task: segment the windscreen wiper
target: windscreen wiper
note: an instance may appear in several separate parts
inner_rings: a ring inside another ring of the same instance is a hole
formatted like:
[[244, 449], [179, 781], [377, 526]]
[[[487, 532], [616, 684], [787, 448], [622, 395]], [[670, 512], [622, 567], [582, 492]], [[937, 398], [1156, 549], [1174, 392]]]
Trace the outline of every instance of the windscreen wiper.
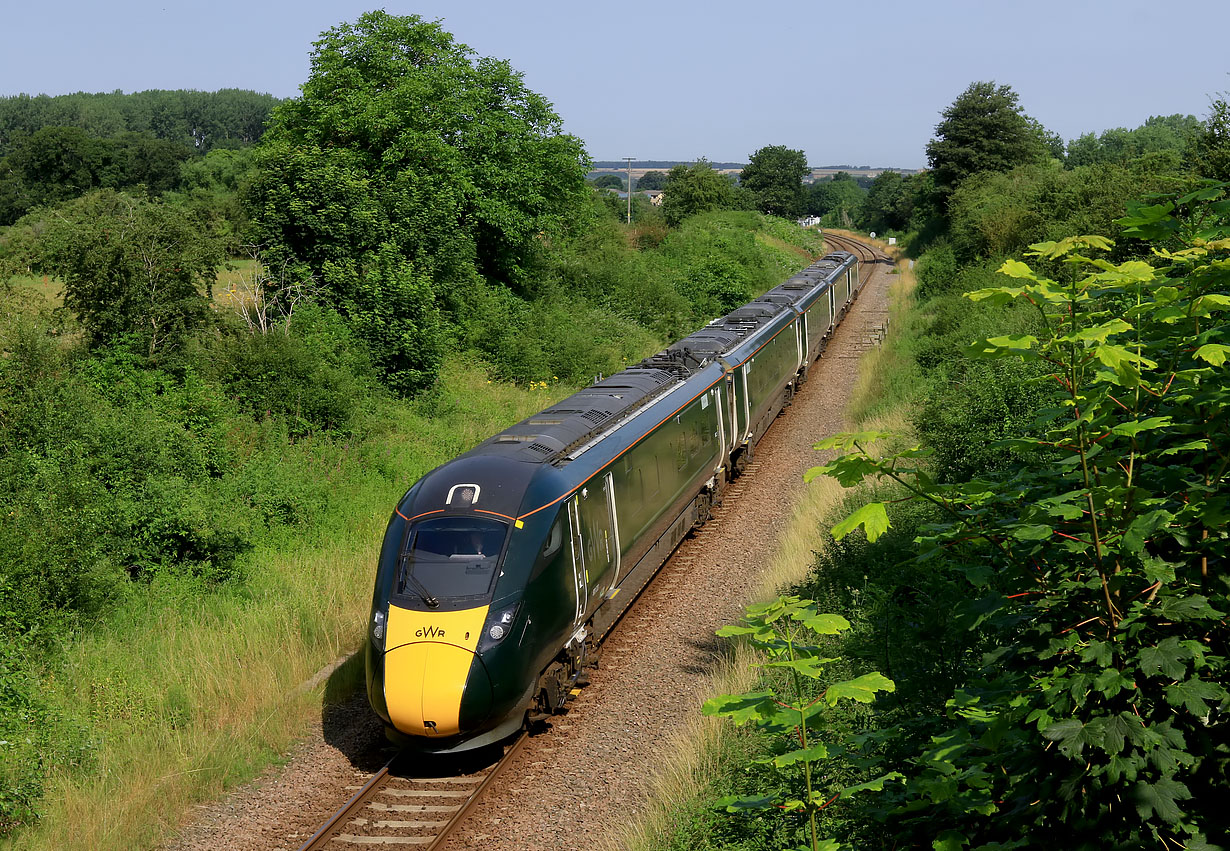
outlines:
[[407, 566], [410, 554], [406, 553], [401, 560], [404, 579], [412, 585], [426, 605], [431, 608], [436, 608], [440, 605], [440, 601], [432, 595], [423, 583], [414, 576]]

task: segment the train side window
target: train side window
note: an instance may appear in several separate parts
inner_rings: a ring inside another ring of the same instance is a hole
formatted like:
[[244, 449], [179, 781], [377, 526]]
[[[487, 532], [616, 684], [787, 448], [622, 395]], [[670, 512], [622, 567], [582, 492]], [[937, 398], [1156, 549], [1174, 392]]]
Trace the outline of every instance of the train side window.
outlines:
[[555, 554], [560, 548], [562, 541], [562, 519], [557, 519], [553, 525], [547, 537], [542, 553], [544, 558], [548, 558]]

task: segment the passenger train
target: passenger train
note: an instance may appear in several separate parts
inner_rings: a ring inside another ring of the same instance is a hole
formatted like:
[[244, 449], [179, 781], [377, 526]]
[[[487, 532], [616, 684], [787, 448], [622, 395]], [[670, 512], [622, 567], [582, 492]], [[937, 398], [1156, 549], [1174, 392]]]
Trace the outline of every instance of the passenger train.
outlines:
[[386, 529], [376, 575], [365, 655], [369, 701], [392, 739], [435, 752], [461, 751], [500, 741], [528, 722], [562, 711], [571, 692], [586, 681], [600, 642], [688, 532], [703, 523], [725, 487], [745, 466], [757, 442], [794, 393], [858, 292], [861, 271], [854, 254], [831, 253], [776, 288], [633, 367], [611, 376], [516, 424], [419, 479], [400, 500]]

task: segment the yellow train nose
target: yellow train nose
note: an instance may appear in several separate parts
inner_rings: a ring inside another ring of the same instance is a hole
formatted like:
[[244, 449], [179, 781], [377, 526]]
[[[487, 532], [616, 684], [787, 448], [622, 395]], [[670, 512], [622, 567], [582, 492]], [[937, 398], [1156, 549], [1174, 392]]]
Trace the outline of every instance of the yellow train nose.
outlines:
[[489, 607], [452, 612], [420, 612], [390, 606], [384, 684], [386, 702], [390, 719], [396, 728], [406, 734], [433, 737], [451, 736], [461, 732], [462, 700], [468, 686], [467, 715], [484, 715], [490, 706], [491, 686], [484, 667], [474, 653]]

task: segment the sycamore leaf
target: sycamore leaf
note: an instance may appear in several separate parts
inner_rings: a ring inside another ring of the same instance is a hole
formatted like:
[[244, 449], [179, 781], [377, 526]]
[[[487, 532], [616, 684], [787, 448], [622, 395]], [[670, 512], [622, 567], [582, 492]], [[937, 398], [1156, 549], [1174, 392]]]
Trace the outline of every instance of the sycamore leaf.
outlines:
[[776, 714], [777, 707], [775, 694], [769, 690], [764, 692], [730, 695], [721, 695], [706, 701], [702, 707], [702, 714], [709, 716], [728, 717], [737, 724], [756, 722]]
[[777, 799], [769, 794], [760, 796], [725, 796], [716, 801], [714, 807], [724, 809], [728, 812], [756, 811], [774, 808], [777, 803]]
[[827, 759], [829, 755], [828, 747], [822, 743], [807, 748], [794, 750], [775, 757], [772, 761], [776, 767], [782, 768], [802, 762], [813, 762]]
[[846, 698], [862, 703], [870, 703], [874, 701], [876, 693], [882, 691], [895, 692], [895, 683], [878, 672], [873, 672], [861, 676], [855, 679], [832, 684], [828, 688], [825, 693], [825, 699], [829, 706], [835, 706], [840, 699]]
[[824, 672], [824, 667], [838, 659], [821, 657], [809, 656], [793, 660], [787, 659], [781, 659], [763, 664], [762, 667], [769, 668], [777, 668], [791, 670], [803, 676], [813, 679], [818, 679]]
[[1044, 540], [1050, 537], [1052, 533], [1051, 527], [1044, 525], [1020, 525], [1012, 528], [1011, 535], [1018, 540], [1031, 541]]
[[1201, 346], [1195, 351], [1194, 356], [1207, 362], [1214, 366], [1222, 366], [1225, 362], [1230, 351], [1230, 346], [1209, 343]]
[[1112, 434], [1132, 437], [1140, 432], [1172, 425], [1172, 418], [1168, 416], [1160, 416], [1118, 424], [1111, 429]]
[[1155, 675], [1159, 673], [1172, 680], [1182, 679], [1187, 671], [1183, 660], [1192, 658], [1193, 654], [1190, 649], [1183, 646], [1177, 637], [1172, 636], [1165, 639], [1155, 646], [1142, 648], [1139, 655], [1139, 668], [1147, 676]]
[[1180, 822], [1184, 814], [1175, 801], [1189, 800], [1193, 797], [1186, 786], [1170, 778], [1163, 777], [1154, 783], [1138, 782], [1134, 788], [1132, 796], [1138, 813], [1142, 819], [1149, 819], [1153, 812], [1164, 821], [1172, 823]]
[[835, 540], [840, 540], [861, 526], [863, 528], [869, 542], [874, 542], [891, 526], [889, 521], [884, 503], [874, 502], [864, 505], [844, 520], [833, 527], [831, 533]]
[[1121, 319], [1116, 318], [1100, 325], [1084, 328], [1072, 334], [1057, 338], [1060, 342], [1105, 342], [1110, 336], [1132, 330], [1132, 326]]
[[883, 791], [884, 785], [887, 781], [898, 780], [904, 781], [904, 775], [896, 771], [892, 771], [876, 779], [845, 787], [841, 789], [840, 794], [841, 798], [846, 798], [863, 791]]
[[841, 615], [823, 613], [801, 618], [801, 623], [808, 628], [819, 634], [826, 635], [835, 635], [851, 628], [851, 623]]
[[933, 840], [932, 845], [933, 851], [959, 851], [969, 844], [969, 839], [963, 834], [955, 830], [944, 830]]
[[864, 455], [858, 454], [848, 454], [840, 457], [822, 466], [809, 469], [804, 475], [804, 483], [809, 483], [816, 478], [822, 476], [829, 476], [837, 479], [842, 486], [847, 488], [852, 487], [862, 482], [864, 478], [879, 471], [878, 464]]
[[1197, 678], [1193, 678], [1167, 686], [1164, 690], [1166, 701], [1173, 706], [1183, 706], [1194, 716], [1202, 718], [1209, 714], [1209, 707], [1205, 700], [1216, 701], [1225, 697], [1226, 693], [1224, 688], [1214, 683], [1204, 681]]

